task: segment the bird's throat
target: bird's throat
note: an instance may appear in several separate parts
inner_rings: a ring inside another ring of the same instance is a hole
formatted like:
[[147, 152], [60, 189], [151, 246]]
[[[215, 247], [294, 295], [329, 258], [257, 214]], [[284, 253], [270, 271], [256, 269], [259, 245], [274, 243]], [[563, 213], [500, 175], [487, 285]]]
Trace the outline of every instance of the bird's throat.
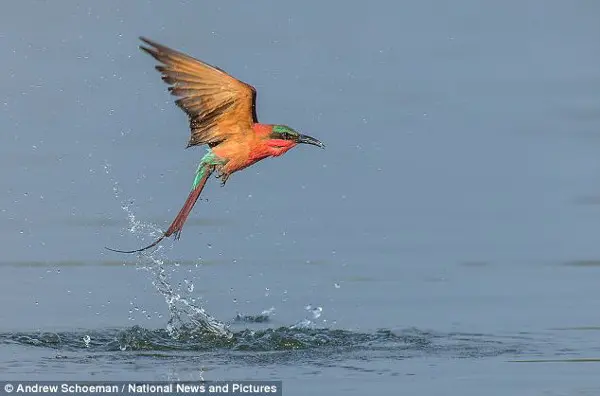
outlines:
[[281, 156], [296, 145], [296, 143], [292, 141], [288, 140], [274, 139], [270, 139], [265, 143], [268, 147], [269, 155], [272, 156]]

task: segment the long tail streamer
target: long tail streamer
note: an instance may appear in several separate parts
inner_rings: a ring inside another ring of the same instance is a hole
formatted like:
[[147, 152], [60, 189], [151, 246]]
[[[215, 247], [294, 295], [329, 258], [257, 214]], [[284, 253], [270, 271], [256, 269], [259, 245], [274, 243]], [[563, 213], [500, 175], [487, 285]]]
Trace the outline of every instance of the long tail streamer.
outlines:
[[121, 253], [134, 253], [141, 252], [154, 247], [160, 243], [165, 238], [167, 238], [174, 234], [176, 240], [179, 239], [183, 226], [200, 195], [208, 179], [214, 170], [214, 166], [211, 164], [203, 164], [198, 171], [194, 183], [193, 188], [179, 213], [177, 215], [168, 229], [162, 236], [148, 246], [138, 249], [128, 251], [115, 249], [106, 247], [108, 250]]

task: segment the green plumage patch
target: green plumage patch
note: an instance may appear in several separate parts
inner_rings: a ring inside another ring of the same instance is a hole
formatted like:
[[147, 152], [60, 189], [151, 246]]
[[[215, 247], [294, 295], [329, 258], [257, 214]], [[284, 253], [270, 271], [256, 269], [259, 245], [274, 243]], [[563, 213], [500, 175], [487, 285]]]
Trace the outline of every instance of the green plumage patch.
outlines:
[[198, 167], [195, 178], [193, 183], [192, 190], [196, 189], [196, 188], [204, 176], [209, 166], [219, 165], [225, 163], [221, 158], [217, 157], [215, 153], [210, 149], [208, 149], [206, 154], [202, 159]]
[[277, 139], [290, 140], [294, 140], [298, 138], [299, 135], [300, 134], [291, 128], [285, 125], [274, 125], [272, 129], [271, 138]]

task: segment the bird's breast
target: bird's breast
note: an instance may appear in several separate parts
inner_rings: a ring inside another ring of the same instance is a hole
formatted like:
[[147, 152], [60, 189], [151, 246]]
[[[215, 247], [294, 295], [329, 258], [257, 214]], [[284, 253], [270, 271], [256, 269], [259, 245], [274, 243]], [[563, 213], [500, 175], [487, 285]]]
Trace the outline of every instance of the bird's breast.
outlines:
[[259, 161], [269, 156], [270, 152], [268, 150], [241, 144], [243, 145], [220, 145], [214, 148], [213, 151], [217, 156], [226, 160], [226, 164], [223, 166], [223, 170], [227, 173], [231, 174], [232, 173], [250, 166]]

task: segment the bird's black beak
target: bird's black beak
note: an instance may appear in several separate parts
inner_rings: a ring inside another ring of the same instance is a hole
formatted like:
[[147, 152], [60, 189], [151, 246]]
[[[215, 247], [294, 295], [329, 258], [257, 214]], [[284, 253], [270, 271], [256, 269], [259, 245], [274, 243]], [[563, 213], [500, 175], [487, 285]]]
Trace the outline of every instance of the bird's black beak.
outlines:
[[323, 148], [325, 148], [325, 146], [322, 142], [317, 139], [307, 135], [302, 135], [301, 133], [298, 137], [298, 143], [309, 144], [317, 146]]

